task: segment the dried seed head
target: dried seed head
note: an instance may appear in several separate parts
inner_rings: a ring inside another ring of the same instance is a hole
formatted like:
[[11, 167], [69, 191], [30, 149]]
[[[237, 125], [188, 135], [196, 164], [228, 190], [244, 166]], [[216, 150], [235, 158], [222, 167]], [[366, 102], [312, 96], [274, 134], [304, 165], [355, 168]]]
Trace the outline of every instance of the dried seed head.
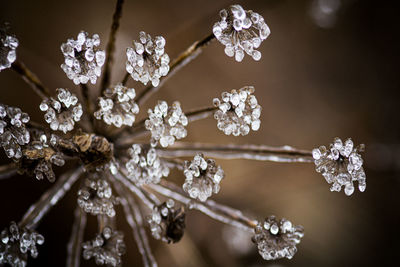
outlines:
[[4, 69], [10, 68], [12, 63], [16, 60], [16, 48], [18, 47], [19, 43], [18, 39], [14, 36], [7, 33], [7, 31], [8, 25], [6, 24], [0, 26], [0, 72]]

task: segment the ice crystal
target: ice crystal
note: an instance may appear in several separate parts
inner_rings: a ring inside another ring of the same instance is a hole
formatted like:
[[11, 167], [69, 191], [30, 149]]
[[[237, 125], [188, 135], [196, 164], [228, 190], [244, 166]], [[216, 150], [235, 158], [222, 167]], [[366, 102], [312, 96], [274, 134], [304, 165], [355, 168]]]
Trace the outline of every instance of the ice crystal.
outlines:
[[148, 110], [149, 118], [145, 122], [145, 126], [147, 130], [151, 131], [152, 138], [151, 143], [154, 147], [159, 140], [161, 147], [166, 147], [175, 143], [175, 139], [181, 139], [187, 136], [187, 131], [185, 127], [188, 123], [188, 119], [182, 111], [179, 102], [174, 102], [172, 106], [168, 106], [167, 102], [163, 101], [159, 101], [154, 110], [150, 109]]
[[162, 176], [167, 177], [169, 173], [169, 169], [160, 159], [157, 155], [155, 148], [143, 149], [139, 144], [133, 144], [131, 148], [128, 151], [130, 158], [126, 164], [126, 168], [128, 172], [128, 176], [134, 183], [138, 185], [149, 184], [155, 184], [159, 183]]
[[7, 264], [18, 267], [23, 267], [27, 265], [27, 259], [29, 253], [35, 259], [38, 255], [38, 251], [36, 246], [44, 244], [44, 237], [35, 231], [25, 228], [20, 228], [15, 222], [11, 222], [9, 227], [4, 229], [0, 234], [0, 264]]
[[89, 37], [87, 32], [82, 31], [77, 35], [77, 40], [69, 39], [61, 45], [61, 50], [66, 61], [60, 66], [66, 74], [68, 78], [72, 80], [76, 84], [85, 84], [89, 81], [93, 84], [95, 84], [97, 79], [101, 74], [101, 69], [105, 61], [105, 51], [99, 49], [100, 39], [98, 34], [93, 34], [92, 38]]
[[30, 118], [27, 113], [22, 112], [19, 108], [7, 106], [0, 103], [0, 142], [8, 158], [18, 159], [22, 157], [22, 152], [21, 147], [29, 143], [30, 139], [30, 132], [26, 129], [25, 124], [29, 122]]
[[154, 87], [159, 86], [160, 78], [167, 75], [169, 71], [169, 57], [167, 53], [165, 53], [164, 49], [166, 41], [162, 36], [158, 36], [153, 39], [150, 35], [142, 31], [139, 35], [139, 41], [133, 41], [133, 47], [128, 47], [126, 51], [127, 58], [126, 67], [126, 71], [131, 75], [134, 80], [139, 81], [146, 85], [150, 80]]
[[85, 184], [78, 192], [78, 196], [77, 203], [84, 211], [93, 215], [106, 215], [110, 217], [114, 217], [116, 213], [114, 207], [115, 204], [118, 204], [118, 200], [112, 193], [112, 189], [109, 183], [105, 179], [98, 177], [90, 177], [85, 180]]
[[289, 221], [285, 219], [278, 220], [273, 216], [268, 216], [263, 223], [259, 222], [255, 229], [255, 234], [252, 239], [257, 246], [260, 254], [265, 260], [274, 260], [287, 257], [286, 258], [290, 259], [294, 256], [297, 251], [296, 245], [301, 242], [300, 241], [303, 236], [303, 230], [302, 226], [295, 226]]
[[93, 240], [83, 243], [83, 256], [86, 260], [94, 258], [97, 265], [107, 265], [115, 267], [121, 265], [121, 257], [125, 252], [126, 248], [123, 239], [123, 235], [121, 232], [113, 230], [113, 229], [107, 226], [102, 230], [101, 234], [97, 234]]
[[322, 174], [328, 183], [332, 185], [330, 190], [339, 192], [343, 185], [345, 194], [349, 196], [354, 192], [354, 187], [353, 182], [358, 180], [358, 187], [361, 192], [365, 191], [366, 187], [366, 176], [363, 167], [363, 160], [359, 152], [364, 152], [364, 145], [362, 144], [355, 148], [353, 141], [349, 138], [343, 143], [340, 138], [335, 138], [329, 149], [324, 146], [314, 149], [312, 153], [316, 167], [316, 171]]
[[2, 27], [0, 24], [0, 72], [5, 69], [10, 68], [12, 63], [16, 60], [16, 48], [18, 47], [19, 43], [18, 39], [15, 36], [7, 34], [7, 25], [3, 25]]
[[246, 52], [250, 56], [255, 60], [261, 60], [261, 53], [256, 49], [260, 46], [261, 42], [269, 36], [270, 30], [263, 17], [256, 13], [250, 10], [246, 11], [239, 5], [232, 5], [228, 10], [224, 9], [220, 11], [221, 20], [213, 25], [213, 32], [215, 36], [225, 47], [225, 54], [231, 57], [235, 56], [235, 60], [240, 63], [243, 59]]
[[80, 103], [78, 103], [78, 98], [73, 94], [66, 89], [59, 88], [56, 90], [57, 94], [57, 99], [52, 98], [52, 97], [42, 101], [40, 105], [40, 110], [45, 112], [44, 118], [46, 122], [50, 124], [50, 128], [55, 131], [55, 130], [59, 130], [65, 133], [74, 129], [75, 122], [79, 122], [83, 112], [82, 107]]
[[220, 188], [220, 182], [224, 177], [224, 172], [221, 167], [216, 165], [215, 161], [212, 159], [205, 159], [202, 154], [197, 154], [192, 161], [185, 161], [184, 166], [184, 174], [186, 178], [182, 188], [189, 194], [191, 198], [198, 199], [201, 201], [206, 201], [208, 197], [219, 192]]
[[132, 126], [135, 121], [136, 116], [139, 112], [139, 107], [134, 100], [136, 94], [135, 89], [126, 87], [121, 84], [119, 84], [111, 88], [106, 89], [104, 93], [104, 97], [100, 97], [98, 103], [100, 109], [94, 113], [95, 119], [103, 120], [106, 124], [110, 125], [112, 124], [116, 127], [120, 127], [123, 125]]
[[238, 91], [233, 89], [230, 93], [226, 92], [222, 93], [221, 100], [217, 98], [214, 98], [213, 103], [218, 109], [214, 114], [215, 119], [218, 120], [217, 127], [227, 135], [233, 134], [235, 136], [249, 134], [250, 128], [254, 131], [257, 131], [260, 127], [261, 122], [259, 118], [261, 114], [261, 107], [258, 103], [256, 98], [253, 94], [255, 90], [253, 86], [245, 86]]
[[161, 240], [167, 243], [174, 243], [179, 241], [182, 237], [184, 233], [185, 225], [185, 212], [183, 207], [177, 208], [173, 207], [176, 205], [172, 199], [168, 199], [167, 201], [158, 206], [154, 207], [151, 215], [148, 219], [149, 224], [152, 235], [155, 239]]

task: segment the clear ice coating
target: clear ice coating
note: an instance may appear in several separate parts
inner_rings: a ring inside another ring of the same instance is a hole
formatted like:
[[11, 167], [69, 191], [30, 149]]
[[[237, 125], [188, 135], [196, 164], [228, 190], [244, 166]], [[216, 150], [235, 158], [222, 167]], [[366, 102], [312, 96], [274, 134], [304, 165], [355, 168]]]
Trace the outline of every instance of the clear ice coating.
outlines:
[[157, 36], [153, 39], [150, 35], [142, 31], [139, 33], [139, 41], [133, 41], [133, 47], [128, 47], [126, 51], [127, 59], [126, 66], [126, 70], [134, 80], [142, 82], [145, 86], [150, 81], [154, 87], [159, 86], [160, 78], [167, 75], [169, 71], [169, 57], [167, 53], [165, 53], [164, 49], [166, 41], [162, 36]]
[[259, 130], [261, 122], [260, 119], [261, 111], [261, 107], [258, 103], [256, 98], [253, 94], [255, 90], [253, 86], [246, 86], [238, 90], [233, 90], [230, 92], [223, 92], [221, 96], [221, 100], [217, 98], [213, 99], [214, 106], [219, 109], [214, 113], [214, 117], [217, 121], [217, 127], [227, 135], [233, 134], [234, 136], [247, 135], [251, 130], [255, 131]]
[[155, 147], [159, 140], [161, 146], [164, 147], [174, 144], [176, 139], [181, 139], [187, 136], [187, 130], [184, 128], [188, 125], [188, 120], [184, 113], [183, 113], [179, 102], [174, 102], [172, 106], [168, 106], [167, 102], [163, 101], [158, 101], [158, 103], [155, 107], [154, 110], [150, 109], [148, 110], [149, 118], [145, 122], [145, 126], [147, 130], [151, 131], [152, 138], [151, 139], [151, 145]]
[[16, 48], [18, 47], [19, 43], [19, 42], [15, 36], [7, 34], [7, 30], [8, 26], [7, 24], [3, 25], [0, 25], [0, 72], [5, 69], [10, 68], [12, 63], [16, 60]]
[[302, 226], [295, 226], [289, 221], [285, 219], [277, 220], [274, 216], [270, 216], [263, 222], [259, 222], [254, 229], [255, 233], [252, 239], [253, 242], [257, 245], [259, 253], [265, 260], [274, 260], [284, 258], [290, 259], [294, 256], [297, 251], [296, 245], [299, 244], [301, 239], [304, 235]]
[[354, 191], [353, 181], [358, 181], [358, 187], [361, 192], [365, 191], [366, 187], [366, 176], [363, 167], [363, 159], [359, 153], [364, 151], [364, 145], [362, 144], [355, 148], [353, 142], [349, 137], [344, 143], [340, 138], [336, 137], [328, 150], [325, 146], [313, 149], [312, 153], [316, 167], [316, 171], [322, 174], [328, 183], [332, 185], [330, 190], [339, 192], [343, 185], [345, 194], [349, 197]]
[[219, 192], [220, 188], [220, 182], [224, 177], [224, 172], [221, 167], [216, 165], [215, 161], [212, 159], [205, 159], [202, 154], [197, 154], [192, 161], [185, 161], [183, 171], [186, 178], [183, 187], [184, 191], [188, 193], [191, 198], [198, 199], [201, 201], [206, 201], [208, 197]]
[[82, 244], [83, 250], [83, 258], [87, 260], [94, 258], [97, 265], [107, 265], [115, 267], [122, 265], [121, 256], [125, 253], [126, 249], [125, 244], [123, 240], [123, 235], [121, 232], [113, 230], [113, 229], [107, 226], [103, 228], [101, 233], [96, 235], [94, 239], [86, 242]]
[[82, 188], [78, 192], [78, 196], [77, 203], [84, 211], [93, 215], [106, 215], [110, 217], [114, 217], [116, 213], [114, 205], [118, 204], [118, 199], [113, 195], [111, 185], [104, 179], [93, 175], [93, 177], [87, 178]]
[[29, 229], [23, 228], [21, 229], [15, 222], [11, 222], [9, 227], [4, 229], [0, 234], [0, 265], [7, 264], [14, 267], [23, 267], [27, 266], [28, 253], [34, 258], [38, 257], [38, 252], [37, 245], [42, 245], [44, 242], [44, 237], [35, 231]]
[[16, 160], [20, 159], [22, 156], [22, 151], [21, 147], [29, 143], [30, 139], [30, 132], [26, 129], [25, 124], [29, 122], [30, 118], [28, 114], [23, 112], [19, 108], [7, 106], [0, 103], [0, 143], [4, 150], [8, 158], [12, 158]]
[[64, 56], [65, 60], [61, 67], [66, 74], [68, 78], [72, 80], [76, 84], [85, 84], [89, 81], [93, 84], [95, 84], [97, 79], [101, 74], [101, 69], [105, 61], [105, 51], [99, 49], [100, 39], [98, 34], [93, 34], [92, 38], [89, 37], [87, 32], [82, 31], [77, 35], [77, 40], [69, 39], [61, 45], [61, 50]]
[[47, 123], [50, 124], [50, 128], [55, 131], [57, 130], [61, 131], [65, 133], [74, 129], [75, 122], [79, 121], [83, 113], [82, 107], [80, 103], [78, 103], [78, 99], [75, 95], [68, 91], [68, 89], [59, 88], [56, 90], [57, 94], [57, 98], [55, 99], [51, 97], [42, 101], [40, 105], [40, 110], [45, 112], [44, 118]]
[[185, 225], [185, 212], [183, 207], [177, 208], [173, 207], [176, 205], [172, 199], [168, 199], [167, 201], [158, 206], [155, 206], [151, 214], [147, 219], [150, 226], [150, 229], [153, 237], [158, 240], [161, 240], [167, 243], [175, 243], [179, 241], [182, 237], [184, 233]]
[[135, 121], [136, 116], [139, 112], [139, 107], [134, 100], [135, 96], [136, 96], [135, 89], [126, 87], [121, 84], [119, 84], [111, 88], [106, 89], [104, 93], [104, 97], [99, 97], [98, 105], [99, 109], [94, 114], [97, 120], [102, 120], [109, 125], [113, 125], [118, 128], [123, 125], [132, 126]]
[[126, 164], [126, 168], [128, 172], [128, 178], [138, 185], [149, 184], [155, 184], [159, 183], [161, 178], [169, 176], [169, 168], [161, 161], [156, 152], [155, 148], [144, 149], [138, 144], [133, 144], [131, 148], [128, 151], [130, 158]]
[[225, 46], [225, 54], [231, 57], [235, 56], [235, 60], [238, 62], [242, 61], [246, 53], [257, 61], [261, 59], [261, 52], [256, 49], [260, 46], [261, 42], [269, 36], [270, 30], [263, 17], [257, 13], [250, 10], [246, 11], [239, 5], [232, 5], [228, 10], [224, 9], [220, 11], [221, 20], [213, 25], [213, 32], [218, 41]]

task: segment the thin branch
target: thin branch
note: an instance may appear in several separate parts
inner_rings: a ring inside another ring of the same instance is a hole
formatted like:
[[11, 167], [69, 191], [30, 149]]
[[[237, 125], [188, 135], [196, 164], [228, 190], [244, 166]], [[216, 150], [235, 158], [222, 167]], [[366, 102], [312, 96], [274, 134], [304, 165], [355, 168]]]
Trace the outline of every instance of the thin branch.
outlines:
[[276, 147], [261, 145], [242, 145], [230, 144], [226, 145], [198, 143], [190, 143], [176, 142], [173, 147], [163, 148], [157, 146], [157, 152], [160, 157], [192, 157], [198, 153], [202, 153], [209, 157], [224, 159], [243, 159], [264, 161], [281, 162], [313, 162], [311, 151], [296, 149], [290, 146]]
[[38, 77], [25, 66], [22, 62], [16, 61], [12, 64], [12, 69], [16, 72], [21, 75], [25, 82], [29, 84], [36, 94], [43, 99], [46, 99], [50, 97], [50, 93], [48, 89], [42, 84]]
[[198, 120], [204, 119], [212, 115], [218, 108], [214, 107], [203, 107], [205, 108], [195, 109], [197, 110], [192, 110], [186, 113], [185, 114], [188, 119], [189, 122], [192, 122]]
[[89, 88], [87, 84], [80, 84], [81, 88], [82, 95], [84, 99], [84, 101], [86, 108], [86, 112], [90, 114], [94, 113], [93, 112], [93, 107], [89, 92]]
[[70, 240], [67, 246], [67, 262], [66, 267], [80, 267], [80, 260], [81, 252], [83, 237], [87, 219], [86, 214], [79, 206], [77, 206], [74, 213], [74, 220]]
[[121, 82], [122, 85], [125, 86], [130, 76], [131, 75], [127, 72], [126, 72]]
[[215, 39], [215, 37], [213, 33], [201, 40], [194, 43], [176, 58], [170, 65], [170, 70], [167, 76], [163, 77], [160, 81], [159, 86], [155, 87], [151, 85], [147, 86], [138, 96], [136, 100], [139, 105], [143, 104], [149, 97], [160, 89], [167, 80], [171, 77], [184, 66], [197, 57], [201, 53], [202, 49], [208, 45], [211, 41]]
[[16, 174], [17, 168], [15, 164], [16, 163], [8, 163], [10, 164], [2, 165], [0, 167], [0, 180], [5, 179], [11, 177]]
[[113, 15], [113, 19], [109, 36], [109, 39], [106, 50], [106, 54], [105, 69], [103, 77], [101, 84], [101, 90], [103, 91], [109, 86], [111, 73], [111, 66], [113, 62], [113, 55], [115, 48], [116, 33], [117, 33], [119, 26], [119, 22], [122, 16], [122, 9], [124, 0], [117, 0], [115, 11]]
[[43, 193], [40, 199], [30, 207], [23, 217], [19, 224], [20, 227], [26, 227], [32, 229], [36, 228], [38, 224], [43, 217], [51, 208], [57, 204], [60, 199], [62, 199], [83, 172], [83, 168], [79, 167], [73, 171], [68, 172], [59, 177], [52, 187], [47, 191]]

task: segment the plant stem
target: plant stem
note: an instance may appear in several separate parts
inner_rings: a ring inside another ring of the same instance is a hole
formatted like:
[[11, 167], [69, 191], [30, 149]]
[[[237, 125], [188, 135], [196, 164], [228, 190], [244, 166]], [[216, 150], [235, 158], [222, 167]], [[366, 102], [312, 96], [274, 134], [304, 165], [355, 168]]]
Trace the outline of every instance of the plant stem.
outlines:
[[86, 214], [79, 206], [77, 206], [74, 213], [74, 220], [72, 229], [71, 238], [68, 244], [67, 249], [67, 262], [66, 267], [80, 267], [80, 260], [83, 237], [87, 219]]

